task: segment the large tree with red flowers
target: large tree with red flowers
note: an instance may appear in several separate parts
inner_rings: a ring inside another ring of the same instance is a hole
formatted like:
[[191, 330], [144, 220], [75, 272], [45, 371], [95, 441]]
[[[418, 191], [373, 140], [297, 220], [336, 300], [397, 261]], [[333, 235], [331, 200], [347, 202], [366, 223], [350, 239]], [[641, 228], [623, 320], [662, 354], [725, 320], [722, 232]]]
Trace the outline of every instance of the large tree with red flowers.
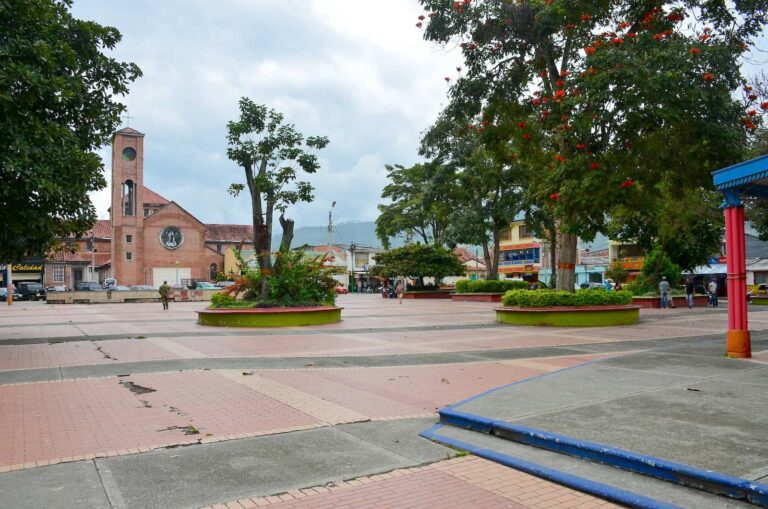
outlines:
[[599, 2], [564, 0], [529, 1], [487, 0], [419, 0], [426, 10], [420, 23], [427, 40], [461, 47], [466, 64], [457, 79], [446, 77], [450, 84], [451, 110], [461, 112], [456, 118], [457, 128], [473, 118], [488, 121], [486, 137], [498, 145], [503, 142], [519, 162], [531, 168], [525, 186], [532, 204], [556, 217], [559, 252], [557, 286], [562, 289], [573, 289], [577, 236], [590, 238], [598, 231], [608, 231], [612, 236], [659, 244], [682, 255], [706, 258], [711, 253], [699, 248], [703, 237], [709, 243], [719, 235], [703, 235], [692, 223], [717, 232], [720, 219], [715, 208], [710, 171], [737, 161], [743, 156], [749, 134], [760, 125], [767, 99], [749, 88], [738, 65], [766, 21], [766, 0], [729, 4], [718, 2]]

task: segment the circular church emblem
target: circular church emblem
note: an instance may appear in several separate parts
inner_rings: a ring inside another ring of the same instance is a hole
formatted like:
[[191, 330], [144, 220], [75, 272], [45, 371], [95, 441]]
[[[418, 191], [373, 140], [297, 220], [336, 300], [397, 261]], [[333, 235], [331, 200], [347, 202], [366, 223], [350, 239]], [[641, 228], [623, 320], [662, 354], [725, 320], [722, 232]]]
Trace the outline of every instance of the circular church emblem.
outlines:
[[160, 238], [160, 242], [165, 248], [173, 250], [179, 248], [183, 243], [183, 236], [181, 232], [177, 227], [173, 226], [167, 226], [161, 231]]

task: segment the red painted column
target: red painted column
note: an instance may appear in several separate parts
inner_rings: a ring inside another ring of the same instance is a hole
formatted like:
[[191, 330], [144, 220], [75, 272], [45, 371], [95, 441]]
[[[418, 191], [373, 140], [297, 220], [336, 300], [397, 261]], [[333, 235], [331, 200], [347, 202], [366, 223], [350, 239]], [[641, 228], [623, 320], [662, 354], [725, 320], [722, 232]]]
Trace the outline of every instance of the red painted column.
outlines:
[[747, 358], [751, 357], [751, 341], [747, 318], [746, 285], [746, 263], [744, 221], [744, 210], [742, 205], [725, 207], [726, 232], [727, 278], [728, 302], [728, 329], [726, 350], [729, 357]]

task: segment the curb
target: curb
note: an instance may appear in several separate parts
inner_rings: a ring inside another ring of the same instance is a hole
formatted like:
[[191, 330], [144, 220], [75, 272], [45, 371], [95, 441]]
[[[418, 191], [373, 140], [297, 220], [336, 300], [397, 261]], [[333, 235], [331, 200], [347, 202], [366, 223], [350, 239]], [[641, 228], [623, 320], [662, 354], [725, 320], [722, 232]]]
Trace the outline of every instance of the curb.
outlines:
[[420, 433], [420, 436], [443, 444], [465, 450], [475, 455], [524, 472], [591, 495], [632, 508], [645, 509], [683, 509], [679, 506], [655, 500], [638, 494], [586, 479], [487, 449], [477, 447], [461, 441], [440, 436], [435, 433], [445, 425], [439, 423]]
[[687, 465], [602, 444], [581, 440], [566, 436], [467, 413], [459, 412], [449, 407], [438, 412], [442, 422], [463, 428], [488, 434], [527, 445], [600, 463], [704, 491], [746, 501], [759, 506], [768, 507], [768, 485], [717, 472], [704, 470]]

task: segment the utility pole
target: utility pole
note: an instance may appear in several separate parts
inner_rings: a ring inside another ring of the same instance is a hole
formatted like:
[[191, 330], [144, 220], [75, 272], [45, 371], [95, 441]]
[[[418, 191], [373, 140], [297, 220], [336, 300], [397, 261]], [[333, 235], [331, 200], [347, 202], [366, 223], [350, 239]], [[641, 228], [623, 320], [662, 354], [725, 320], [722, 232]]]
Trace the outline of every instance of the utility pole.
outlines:
[[12, 290], [13, 286], [12, 279], [12, 263], [6, 263], [6, 267], [7, 299], [7, 303], [9, 306], [12, 305], [13, 298], [13, 294]]
[[332, 213], [332, 209], [336, 206], [336, 201], [333, 201], [331, 207], [329, 211], [328, 226], [328, 248], [330, 252], [332, 250], [333, 238], [333, 232]]
[[354, 242], [350, 243], [351, 263], [350, 286], [356, 291], [357, 287], [355, 279], [355, 252], [356, 246]]

